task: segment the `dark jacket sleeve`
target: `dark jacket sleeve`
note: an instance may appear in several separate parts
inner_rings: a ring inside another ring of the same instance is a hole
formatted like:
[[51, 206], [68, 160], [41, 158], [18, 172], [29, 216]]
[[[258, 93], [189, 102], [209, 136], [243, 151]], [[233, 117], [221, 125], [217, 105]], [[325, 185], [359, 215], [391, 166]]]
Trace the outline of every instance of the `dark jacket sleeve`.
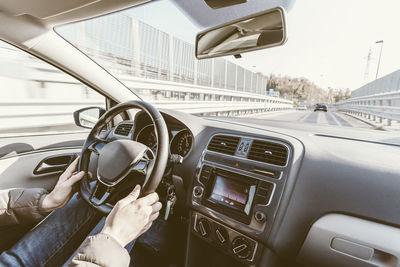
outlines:
[[44, 189], [40, 188], [31, 188], [29, 189], [14, 189], [0, 190], [0, 227], [5, 227], [20, 224], [31, 224], [39, 221], [43, 219], [48, 213], [44, 212], [41, 208], [41, 204], [45, 196], [48, 192]]

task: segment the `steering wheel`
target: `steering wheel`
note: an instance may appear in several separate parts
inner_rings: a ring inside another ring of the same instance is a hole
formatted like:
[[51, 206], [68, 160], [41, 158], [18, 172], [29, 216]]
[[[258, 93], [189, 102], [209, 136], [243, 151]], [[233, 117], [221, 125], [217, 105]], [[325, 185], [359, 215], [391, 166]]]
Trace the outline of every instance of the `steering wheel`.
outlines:
[[[166, 124], [160, 112], [153, 106], [147, 102], [139, 101], [129, 101], [117, 105], [106, 112], [96, 123], [89, 134], [83, 146], [79, 163], [78, 171], [85, 171], [85, 175], [80, 184], [80, 195], [89, 205], [106, 214], [110, 213], [114, 205], [108, 200], [119, 196], [114, 196], [120, 190], [114, 190], [120, 185], [129, 178], [132, 173], [139, 173], [145, 177], [141, 191], [141, 196], [144, 196], [155, 191], [159, 184], [162, 178], [167, 165], [169, 153], [168, 147], [169, 143], [169, 137]], [[107, 140], [103, 139], [99, 136], [101, 129], [105, 126], [118, 114], [132, 108], [136, 108], [146, 112], [151, 119], [153, 123], [157, 141], [156, 156], [150, 148], [143, 144], [132, 140]], [[98, 155], [98, 161], [97, 174], [92, 184], [87, 171], [92, 153]]]

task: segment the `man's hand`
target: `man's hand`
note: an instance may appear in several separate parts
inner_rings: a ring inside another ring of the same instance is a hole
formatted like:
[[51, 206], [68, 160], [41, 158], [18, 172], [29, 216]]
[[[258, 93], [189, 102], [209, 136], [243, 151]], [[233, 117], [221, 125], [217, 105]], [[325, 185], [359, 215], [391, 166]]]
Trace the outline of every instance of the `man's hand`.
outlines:
[[138, 237], [150, 228], [154, 220], [159, 216], [159, 212], [162, 206], [159, 200], [157, 193], [152, 193], [137, 200], [140, 192], [140, 187], [138, 184], [129, 195], [117, 202], [110, 214], [107, 217], [101, 233], [106, 234], [112, 237], [124, 247], [130, 242]]
[[60, 177], [52, 192], [45, 196], [43, 200], [41, 208], [45, 211], [48, 212], [64, 207], [68, 202], [73, 194], [75, 190], [74, 190], [73, 186], [84, 177], [84, 172], [82, 171], [78, 173], [74, 173], [77, 167], [79, 160], [78, 156], [70, 165]]

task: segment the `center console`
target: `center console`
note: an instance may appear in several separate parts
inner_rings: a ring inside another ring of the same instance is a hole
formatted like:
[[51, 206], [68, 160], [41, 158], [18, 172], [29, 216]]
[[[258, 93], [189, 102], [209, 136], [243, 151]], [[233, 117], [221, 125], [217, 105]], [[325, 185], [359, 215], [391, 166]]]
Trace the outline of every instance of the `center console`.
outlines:
[[[275, 184], [244, 175], [238, 172], [233, 172], [214, 165], [203, 164], [200, 171], [199, 180], [200, 185], [195, 186], [193, 190], [193, 202], [209, 209], [225, 215], [233, 219], [246, 225], [252, 225], [254, 229], [262, 230], [262, 224], [265, 219], [262, 209], [255, 210], [256, 205], [268, 206], [274, 190]], [[257, 224], [252, 224], [252, 220], [256, 220]]]
[[212, 137], [197, 166], [195, 180], [192, 192], [192, 202], [191, 231], [193, 235], [246, 265], [256, 265], [272, 226], [287, 177], [291, 151], [289, 145], [279, 140], [273, 140], [261, 139], [243, 136], [219, 134]]

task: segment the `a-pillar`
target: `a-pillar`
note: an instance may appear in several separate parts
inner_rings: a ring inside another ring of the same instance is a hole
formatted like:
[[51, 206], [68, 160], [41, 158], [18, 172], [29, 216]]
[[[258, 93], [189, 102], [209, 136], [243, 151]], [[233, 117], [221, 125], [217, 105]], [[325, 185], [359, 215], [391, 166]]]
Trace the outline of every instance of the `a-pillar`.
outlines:
[[[392, 101], [391, 100], [387, 100], [387, 105], [390, 107], [392, 105]], [[387, 119], [387, 126], [391, 126], [391, 122], [392, 120], [391, 119]]]

